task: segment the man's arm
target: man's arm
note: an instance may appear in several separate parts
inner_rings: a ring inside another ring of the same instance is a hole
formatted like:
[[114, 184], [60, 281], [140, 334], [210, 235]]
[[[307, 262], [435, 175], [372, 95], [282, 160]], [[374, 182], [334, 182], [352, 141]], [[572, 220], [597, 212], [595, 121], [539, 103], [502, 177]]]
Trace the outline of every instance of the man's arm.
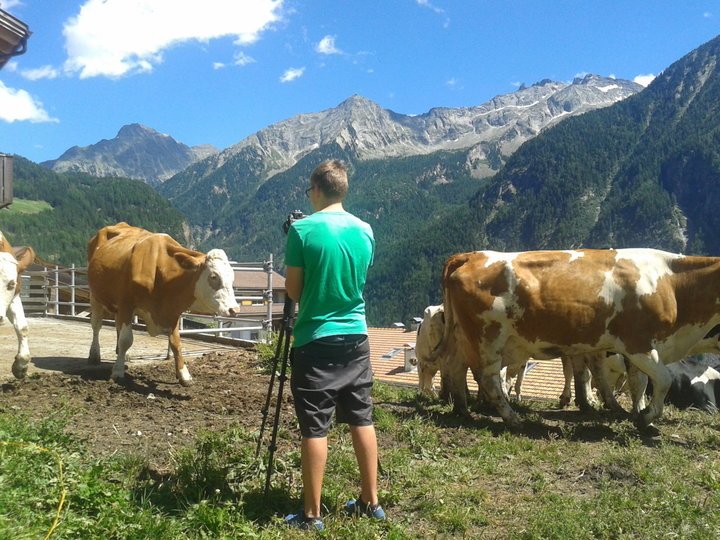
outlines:
[[298, 267], [286, 266], [286, 279], [285, 281], [287, 293], [292, 300], [299, 302], [303, 291], [304, 275], [304, 271], [302, 267]]

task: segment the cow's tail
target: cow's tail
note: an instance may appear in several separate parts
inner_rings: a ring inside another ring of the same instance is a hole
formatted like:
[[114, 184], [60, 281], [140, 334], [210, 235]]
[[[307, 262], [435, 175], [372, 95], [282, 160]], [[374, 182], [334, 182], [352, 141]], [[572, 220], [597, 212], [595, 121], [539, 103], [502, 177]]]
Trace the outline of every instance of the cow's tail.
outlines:
[[452, 352], [451, 348], [455, 345], [454, 340], [453, 331], [456, 324], [451, 291], [449, 290], [451, 275], [467, 261], [467, 254], [458, 254], [450, 257], [444, 264], [442, 279], [444, 323], [442, 339], [438, 345], [432, 352], [430, 358], [430, 362], [437, 363], [444, 357], [448, 357]]

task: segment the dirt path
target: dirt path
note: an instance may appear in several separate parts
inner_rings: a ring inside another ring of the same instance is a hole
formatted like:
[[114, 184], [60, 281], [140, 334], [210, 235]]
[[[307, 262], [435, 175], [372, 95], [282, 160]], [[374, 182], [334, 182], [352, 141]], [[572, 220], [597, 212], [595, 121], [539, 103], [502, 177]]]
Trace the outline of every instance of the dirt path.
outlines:
[[[91, 337], [90, 324], [44, 318], [30, 319], [30, 347], [33, 358], [26, 378], [17, 381], [11, 374], [11, 365], [18, 348], [13, 328], [7, 324], [0, 327], [0, 410], [24, 411], [32, 419], [40, 419], [59, 414], [66, 418], [69, 431], [87, 442], [91, 450], [99, 455], [109, 455], [118, 451], [146, 457], [156, 470], [165, 470], [170, 466], [173, 449], [190, 444], [199, 432], [220, 430], [238, 424], [254, 430], [260, 425], [262, 408], [267, 391], [268, 379], [258, 368], [254, 351], [183, 339], [183, 345], [188, 357], [188, 365], [194, 384], [185, 388], [176, 381], [173, 363], [165, 361], [167, 338], [153, 338], [137, 331], [125, 381], [119, 384], [109, 381], [114, 356], [115, 334], [112, 327], [103, 328], [101, 335], [102, 364], [89, 367], [87, 358]], [[294, 417], [290, 398], [284, 402], [283, 424], [291, 430]]]
[[[88, 370], [87, 358], [92, 338], [92, 331], [89, 323], [44, 317], [28, 319], [29, 329], [29, 343], [32, 360], [28, 370], [29, 374], [40, 372], [60, 372], [70, 374]], [[133, 345], [129, 352], [128, 366], [142, 362], [165, 360], [167, 353], [167, 337], [152, 337], [143, 332], [135, 331]], [[7, 321], [0, 325], [0, 383], [14, 379], [11, 372], [11, 367], [17, 352], [17, 341], [13, 327]], [[115, 328], [110, 326], [104, 326], [100, 334], [101, 356], [104, 363], [94, 369], [103, 371], [115, 360]], [[185, 356], [189, 358], [197, 357], [212, 351], [233, 350], [232, 347], [183, 338], [182, 343]]]

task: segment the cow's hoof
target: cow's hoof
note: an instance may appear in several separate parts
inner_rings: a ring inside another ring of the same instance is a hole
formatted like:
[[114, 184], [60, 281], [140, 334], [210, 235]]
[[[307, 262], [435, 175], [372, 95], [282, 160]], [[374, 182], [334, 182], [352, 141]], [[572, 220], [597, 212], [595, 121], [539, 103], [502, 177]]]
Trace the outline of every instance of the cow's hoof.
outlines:
[[577, 404], [579, 409], [582, 413], [589, 414], [593, 413], [597, 410], [589, 403], [584, 403], [580, 404]]
[[180, 384], [184, 387], [189, 387], [193, 385], [194, 384], [193, 379], [181, 379], [183, 378], [179, 379]]
[[650, 435], [654, 433], [655, 435], [659, 435], [659, 432], [656, 427], [652, 425], [652, 421], [656, 418], [650, 418], [646, 412], [639, 413], [641, 414], [634, 415], [634, 423], [640, 432], [644, 435]]
[[28, 363], [21, 363], [16, 360], [12, 366], [12, 372], [14, 376], [18, 379], [23, 379], [27, 374], [28, 367]]
[[643, 427], [638, 426], [638, 430], [641, 435], [645, 437], [649, 437], [654, 438], [660, 437], [661, 433], [657, 427], [652, 424], [649, 424]]
[[522, 420], [513, 418], [509, 419], [505, 419], [505, 423], [508, 429], [513, 432], [518, 432], [522, 430], [523, 424]]

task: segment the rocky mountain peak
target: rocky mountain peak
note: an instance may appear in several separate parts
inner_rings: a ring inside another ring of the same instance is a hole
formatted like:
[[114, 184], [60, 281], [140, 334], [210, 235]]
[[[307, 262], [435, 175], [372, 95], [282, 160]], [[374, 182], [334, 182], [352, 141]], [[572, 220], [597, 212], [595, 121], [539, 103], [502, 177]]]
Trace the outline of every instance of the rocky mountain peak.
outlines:
[[152, 185], [158, 185], [195, 162], [219, 151], [210, 145], [203, 145], [192, 148], [178, 142], [169, 135], [163, 134], [141, 124], [133, 123], [122, 127], [115, 138], [109, 140], [104, 139], [95, 144], [84, 147], [72, 147], [56, 160], [46, 161], [41, 164], [58, 172], [83, 172], [96, 176], [124, 177], [138, 179]]
[[479, 148], [473, 152], [470, 166], [479, 177], [491, 174], [497, 169], [488, 166], [488, 151], [507, 157], [526, 140], [538, 134], [541, 130], [567, 116], [610, 105], [641, 90], [642, 86], [629, 82], [589, 75], [569, 83], [544, 79], [528, 87], [524, 85], [514, 92], [497, 96], [482, 105], [465, 108], [438, 107], [420, 115], [403, 115], [384, 109], [374, 102], [360, 95], [353, 95], [335, 107], [321, 112], [298, 115], [264, 129], [225, 150], [216, 162], [217, 168], [248, 147], [255, 148], [254, 155], [267, 156], [264, 168], [267, 178], [290, 167], [302, 157], [320, 146], [334, 143], [352, 152], [360, 159], [377, 159], [425, 154], [443, 150]]
[[171, 137], [168, 135], [162, 134], [146, 126], [137, 123], [133, 123], [121, 127], [117, 134], [116, 139], [131, 139], [143, 137]]

